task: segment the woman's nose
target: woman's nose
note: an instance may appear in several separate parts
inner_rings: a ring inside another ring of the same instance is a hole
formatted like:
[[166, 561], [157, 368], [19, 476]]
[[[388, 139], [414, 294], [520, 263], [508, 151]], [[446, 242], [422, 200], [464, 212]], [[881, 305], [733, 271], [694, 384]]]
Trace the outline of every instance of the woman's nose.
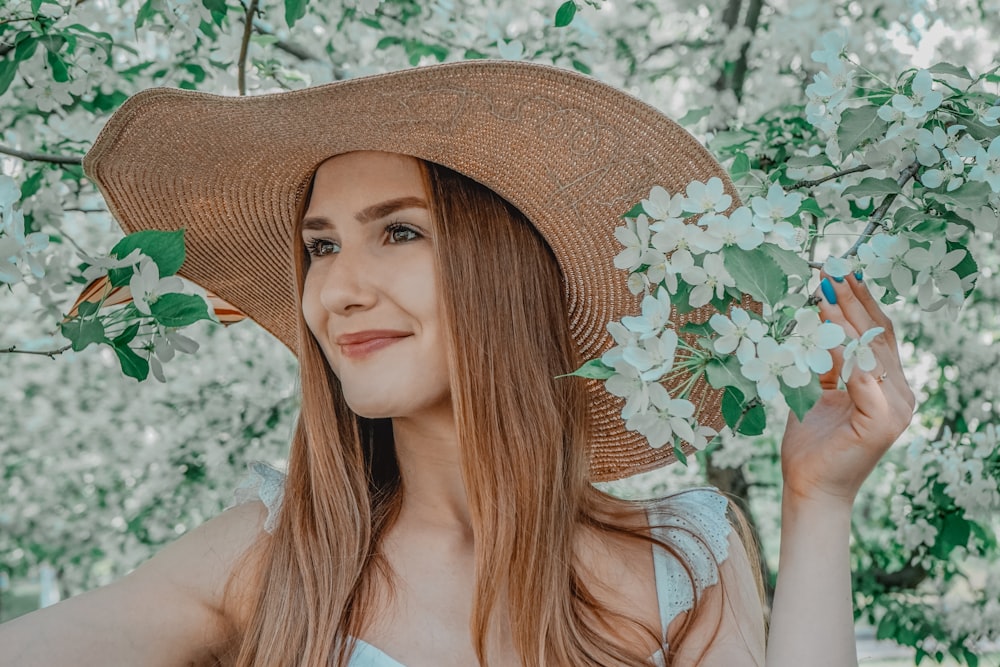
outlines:
[[333, 258], [325, 274], [321, 290], [321, 303], [328, 312], [345, 315], [351, 312], [370, 309], [377, 301], [378, 292], [373, 280], [375, 273], [372, 260], [362, 248], [344, 248]]

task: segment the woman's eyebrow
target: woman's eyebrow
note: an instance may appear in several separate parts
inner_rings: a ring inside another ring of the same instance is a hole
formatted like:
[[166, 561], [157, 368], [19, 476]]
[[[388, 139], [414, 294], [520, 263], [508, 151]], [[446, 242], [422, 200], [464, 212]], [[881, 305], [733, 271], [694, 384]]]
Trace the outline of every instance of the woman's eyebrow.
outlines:
[[[400, 210], [411, 208], [420, 208], [427, 209], [427, 205], [424, 199], [418, 197], [408, 196], [388, 200], [368, 207], [358, 212], [355, 216], [359, 223], [364, 224], [382, 218]], [[324, 216], [309, 216], [303, 218], [301, 226], [303, 231], [320, 231], [333, 227], [330, 219]]]

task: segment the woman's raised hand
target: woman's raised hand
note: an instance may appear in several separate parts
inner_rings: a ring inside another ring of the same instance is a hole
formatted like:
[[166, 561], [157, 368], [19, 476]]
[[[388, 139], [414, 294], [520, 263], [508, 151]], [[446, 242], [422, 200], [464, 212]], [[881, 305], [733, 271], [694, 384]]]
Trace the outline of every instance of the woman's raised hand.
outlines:
[[842, 326], [850, 338], [857, 339], [873, 328], [885, 329], [869, 343], [876, 365], [870, 372], [862, 370], [855, 365], [846, 384], [846, 392], [837, 388], [844, 366], [844, 347], [831, 350], [834, 362], [831, 370], [820, 377], [823, 395], [802, 421], [790, 414], [781, 449], [782, 469], [786, 499], [852, 504], [861, 485], [890, 446], [910, 423], [914, 407], [914, 396], [904, 375], [893, 326], [863, 282], [852, 274], [839, 282], [826, 276], [821, 291], [820, 318]]

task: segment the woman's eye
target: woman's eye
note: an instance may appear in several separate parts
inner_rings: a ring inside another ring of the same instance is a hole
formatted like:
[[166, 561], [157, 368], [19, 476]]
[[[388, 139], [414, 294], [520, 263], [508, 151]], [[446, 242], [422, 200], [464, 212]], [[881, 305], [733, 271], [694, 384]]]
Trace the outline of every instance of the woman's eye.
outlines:
[[321, 257], [333, 253], [337, 247], [337, 243], [324, 239], [311, 239], [304, 244], [310, 256], [315, 257]]
[[419, 232], [407, 226], [398, 223], [394, 223], [387, 226], [386, 230], [392, 243], [397, 243], [415, 240], [420, 237]]

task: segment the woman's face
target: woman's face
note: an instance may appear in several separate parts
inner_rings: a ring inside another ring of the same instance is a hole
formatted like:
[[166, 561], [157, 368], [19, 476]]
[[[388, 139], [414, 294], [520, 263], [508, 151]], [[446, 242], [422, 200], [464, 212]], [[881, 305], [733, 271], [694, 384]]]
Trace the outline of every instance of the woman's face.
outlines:
[[302, 238], [312, 259], [304, 281], [303, 316], [341, 382], [347, 404], [359, 415], [370, 418], [403, 417], [434, 410], [451, 410], [445, 340], [439, 310], [432, 227], [419, 163], [411, 157], [379, 152], [355, 152], [331, 158], [319, 166], [302, 225]]

